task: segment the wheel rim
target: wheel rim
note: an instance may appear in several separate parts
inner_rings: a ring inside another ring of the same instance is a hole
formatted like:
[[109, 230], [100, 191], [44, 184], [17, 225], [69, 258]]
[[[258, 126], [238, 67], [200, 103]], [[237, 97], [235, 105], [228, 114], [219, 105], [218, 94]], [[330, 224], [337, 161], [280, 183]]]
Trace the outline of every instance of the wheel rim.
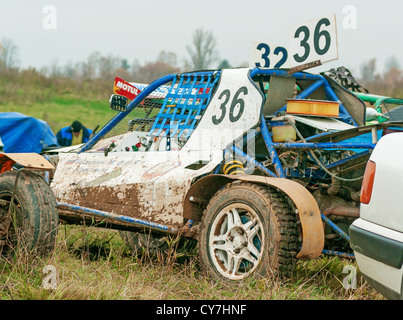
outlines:
[[224, 277], [231, 280], [240, 280], [245, 278], [255, 271], [261, 261], [265, 243], [262, 220], [253, 209], [245, 204], [233, 204], [226, 207], [218, 213], [210, 229], [209, 242], [209, 251], [212, 262], [216, 270]]

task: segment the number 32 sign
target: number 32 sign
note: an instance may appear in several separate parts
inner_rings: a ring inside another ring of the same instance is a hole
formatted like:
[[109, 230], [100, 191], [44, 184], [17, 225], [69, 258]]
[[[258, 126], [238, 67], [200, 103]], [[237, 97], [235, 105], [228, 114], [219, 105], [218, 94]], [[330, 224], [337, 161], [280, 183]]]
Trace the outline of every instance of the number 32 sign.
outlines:
[[279, 68], [289, 68], [319, 60], [323, 63], [338, 59], [337, 33], [336, 26], [336, 19], [335, 14], [317, 19], [303, 24], [289, 28], [289, 35], [288, 48], [284, 46], [278, 46], [262, 42], [254, 42], [252, 48], [250, 67]]
[[250, 67], [273, 68], [285, 68], [289, 67], [288, 50], [286, 46], [274, 45], [273, 43], [269, 44], [261, 41], [255, 41], [252, 46], [250, 63]]

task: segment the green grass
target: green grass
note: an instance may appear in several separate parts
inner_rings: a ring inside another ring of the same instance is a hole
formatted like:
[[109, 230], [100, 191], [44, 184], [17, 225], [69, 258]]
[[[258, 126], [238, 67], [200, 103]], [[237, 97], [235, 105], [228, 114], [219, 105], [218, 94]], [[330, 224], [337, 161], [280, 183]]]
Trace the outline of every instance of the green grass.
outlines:
[[4, 104], [0, 104], [0, 112], [18, 112], [47, 122], [55, 135], [62, 127], [69, 126], [75, 120], [80, 120], [88, 129], [93, 129], [98, 125], [102, 126], [116, 114], [116, 112], [110, 109], [109, 106], [108, 97], [104, 100], [79, 98], [69, 94], [57, 97], [56, 97], [47, 102], [30, 104], [22, 104], [16, 103]]
[[[357, 289], [346, 290], [341, 284], [344, 278], [343, 267], [351, 264], [356, 267], [355, 262], [334, 257], [324, 257], [311, 261], [299, 261], [292, 279], [283, 280], [268, 278], [251, 278], [234, 288], [229, 288], [218, 282], [206, 277], [201, 271], [197, 258], [197, 252], [183, 253], [171, 246], [165, 254], [152, 259], [146, 255], [133, 255], [124, 244], [117, 231], [75, 226], [61, 226], [59, 229], [57, 246], [50, 256], [45, 258], [29, 257], [19, 250], [12, 261], [0, 260], [0, 300], [20, 299], [49, 300], [114, 300], [140, 299], [159, 300], [165, 299], [222, 300], [349, 300], [384, 299], [366, 284], [361, 274], [358, 274]], [[69, 93], [46, 100], [42, 103], [0, 103], [0, 112], [18, 112], [47, 121], [55, 134], [61, 128], [70, 124], [77, 119], [90, 129], [105, 123], [116, 113], [109, 108], [107, 99], [85, 99]], [[57, 274], [57, 288], [53, 290], [44, 288], [42, 284], [44, 277], [43, 268], [48, 265], [55, 266]]]
[[[368, 286], [359, 273], [357, 289], [345, 290], [342, 285], [342, 279], [347, 275], [342, 272], [344, 266], [350, 264], [355, 265], [354, 261], [325, 257], [310, 261], [300, 261], [292, 278], [285, 280], [269, 278], [251, 278], [235, 287], [228, 288], [221, 283], [207, 277], [201, 272], [197, 258], [197, 249], [187, 253], [177, 251], [173, 245], [164, 254], [151, 258], [145, 254], [133, 255], [124, 244], [117, 231], [80, 226], [60, 226], [56, 248], [48, 258], [29, 258], [19, 251], [13, 261], [1, 261], [0, 266], [0, 300], [7, 300], [43, 300], [144, 300], [288, 300], [354, 300], [383, 299], [383, 297]], [[57, 289], [44, 289], [42, 282], [45, 276], [42, 270], [47, 265], [55, 266]]]

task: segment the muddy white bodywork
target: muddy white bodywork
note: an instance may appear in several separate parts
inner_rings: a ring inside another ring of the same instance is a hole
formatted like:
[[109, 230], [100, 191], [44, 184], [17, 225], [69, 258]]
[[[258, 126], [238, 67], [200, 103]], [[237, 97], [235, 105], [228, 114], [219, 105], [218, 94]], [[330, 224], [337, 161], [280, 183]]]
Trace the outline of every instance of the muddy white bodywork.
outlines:
[[[51, 186], [59, 202], [72, 204], [169, 225], [178, 226], [183, 225], [183, 201], [192, 183], [198, 178], [213, 171], [223, 161], [223, 150], [234, 140], [258, 124], [264, 98], [249, 76], [249, 69], [222, 70], [216, 88], [207, 107], [201, 116], [196, 128], [183, 146], [171, 139], [170, 151], [166, 151], [167, 136], [155, 137], [148, 132], [140, 131], [129, 132], [119, 136], [101, 140], [88, 151], [80, 153], [73, 152], [59, 153], [58, 163]], [[145, 140], [152, 143], [147, 152], [146, 144], [138, 144]], [[132, 145], [138, 145], [137, 151], [133, 151]]]

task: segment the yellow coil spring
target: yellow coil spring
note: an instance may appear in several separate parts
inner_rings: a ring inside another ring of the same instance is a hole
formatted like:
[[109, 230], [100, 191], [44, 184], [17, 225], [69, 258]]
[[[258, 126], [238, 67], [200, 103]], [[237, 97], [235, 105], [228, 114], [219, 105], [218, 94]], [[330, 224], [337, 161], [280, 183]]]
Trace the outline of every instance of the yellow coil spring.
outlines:
[[244, 167], [242, 162], [238, 160], [230, 160], [224, 165], [223, 169], [222, 169], [224, 174], [228, 175], [245, 174]]

